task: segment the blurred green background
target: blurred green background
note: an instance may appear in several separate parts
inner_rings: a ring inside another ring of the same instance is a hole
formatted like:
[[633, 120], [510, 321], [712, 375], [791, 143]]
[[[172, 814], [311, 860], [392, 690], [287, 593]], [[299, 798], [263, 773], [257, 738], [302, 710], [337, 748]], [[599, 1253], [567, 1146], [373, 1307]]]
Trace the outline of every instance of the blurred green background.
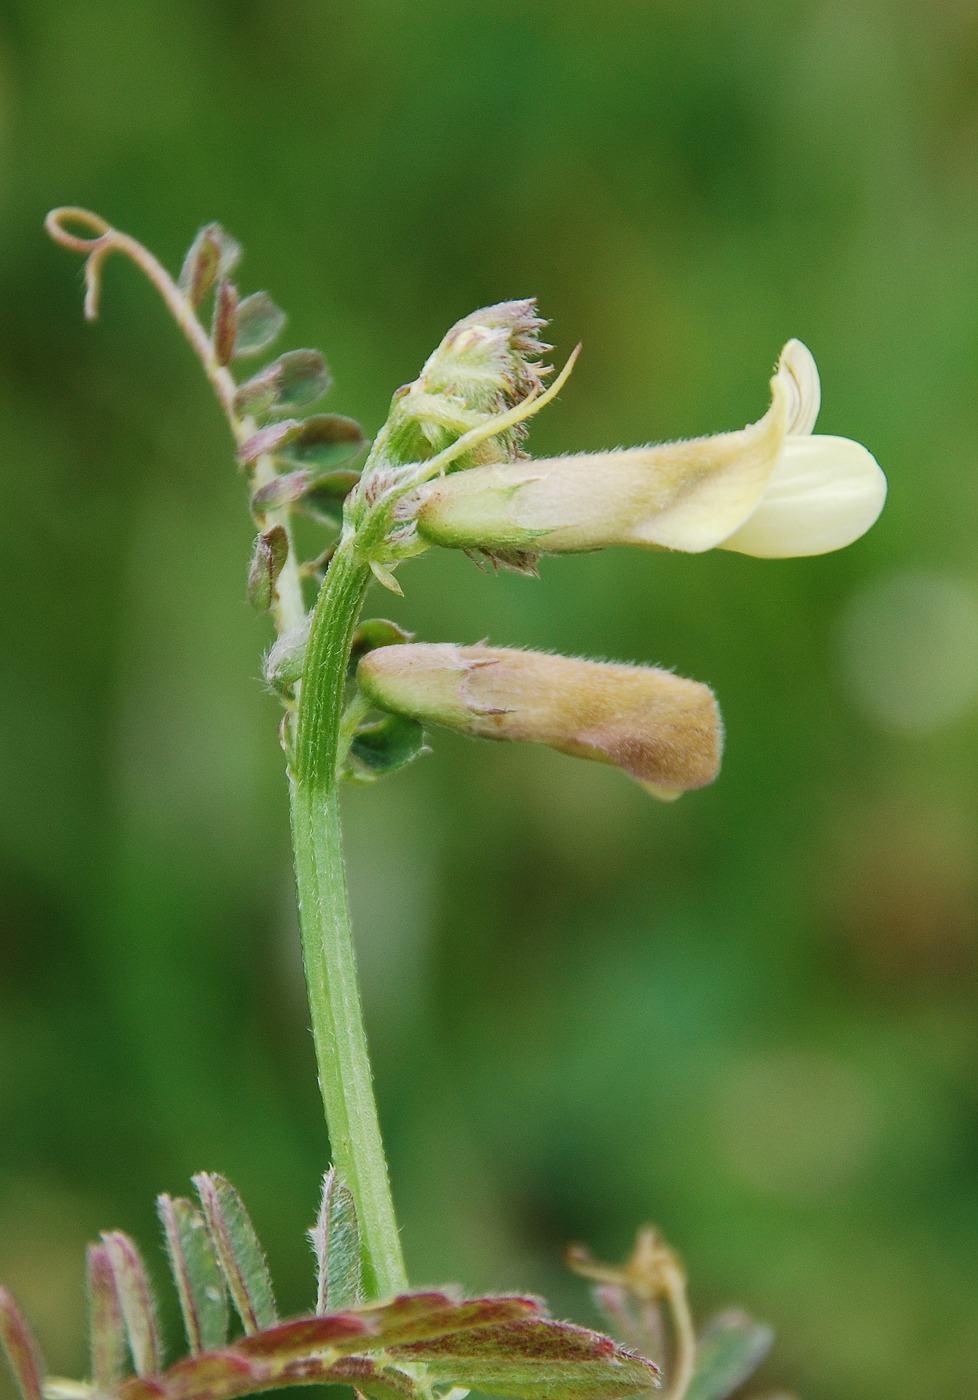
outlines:
[[501, 298], [537, 294], [562, 356], [580, 339], [585, 353], [559, 404], [534, 421], [530, 447], [548, 454], [735, 428], [765, 410], [770, 366], [791, 334], [811, 344], [824, 375], [822, 428], [866, 441], [890, 475], [891, 501], [873, 534], [839, 557], [786, 562], [614, 552], [544, 563], [541, 581], [480, 575], [462, 556], [429, 556], [401, 571], [407, 598], [370, 601], [429, 640], [479, 640], [662, 663], [715, 685], [728, 726], [725, 771], [715, 788], [659, 808], [612, 769], [439, 735], [432, 754], [403, 774], [348, 795], [349, 863], [377, 1085], [412, 1278], [545, 1292], [560, 1314], [593, 1321], [584, 1287], [561, 1271], [568, 1239], [618, 1258], [641, 1221], [656, 1220], [687, 1260], [697, 1314], [736, 1301], [777, 1325], [779, 1341], [761, 1381], [815, 1400], [961, 1400], [978, 1392], [978, 795], [978, 11], [966, 0], [863, 0], [472, 3], [380, 0], [6, 0], [0, 10], [0, 415], [4, 508], [0, 715], [0, 1273], [34, 1317], [53, 1369], [79, 1375], [83, 1357], [82, 1245], [101, 1227], [122, 1226], [153, 1246], [152, 1198], [205, 1167], [230, 1173], [250, 1202], [288, 1309], [309, 1305], [312, 1263], [303, 1239], [327, 1156], [298, 961], [277, 708], [258, 680], [268, 628], [243, 602], [251, 529], [222, 421], [187, 349], [146, 286], [121, 260], [109, 265], [101, 323], [82, 323], [80, 264], [41, 234], [47, 207], [80, 202], [139, 236], [175, 269], [198, 224], [218, 218], [245, 243], [244, 290], [267, 287], [291, 315], [287, 344], [323, 346], [338, 382], [328, 406], [379, 427], [389, 399], [459, 316]]

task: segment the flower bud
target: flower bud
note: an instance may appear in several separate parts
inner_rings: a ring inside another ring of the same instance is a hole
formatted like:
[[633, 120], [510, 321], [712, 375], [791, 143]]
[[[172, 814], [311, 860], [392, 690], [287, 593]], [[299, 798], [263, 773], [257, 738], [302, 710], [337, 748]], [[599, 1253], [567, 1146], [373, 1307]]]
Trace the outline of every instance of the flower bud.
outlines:
[[785, 346], [771, 384], [772, 404], [763, 418], [739, 431], [661, 445], [551, 459], [517, 461], [476, 467], [435, 481], [423, 488], [416, 530], [426, 543], [466, 548], [527, 549], [553, 553], [591, 550], [617, 544], [694, 552], [719, 547], [762, 557], [788, 557], [828, 552], [853, 542], [876, 521], [885, 499], [886, 479], [865, 447], [848, 439], [810, 435], [819, 409], [819, 379], [814, 360], [805, 346], [795, 339]]
[[[386, 431], [388, 449], [401, 461], [422, 461], [443, 450], [463, 434], [486, 423], [541, 390], [543, 378], [551, 372], [540, 360], [551, 347], [541, 342], [538, 334], [546, 323], [538, 316], [535, 300], [527, 299], [502, 303], [475, 311], [457, 323], [427, 360], [418, 378], [396, 393]], [[516, 424], [485, 439], [457, 465], [469, 467], [518, 457], [526, 429], [523, 424]]]
[[518, 650], [448, 644], [389, 645], [367, 654], [358, 665], [358, 679], [365, 696], [380, 708], [479, 737], [541, 743], [568, 754], [617, 765], [658, 797], [671, 798], [711, 782], [718, 773], [722, 744], [721, 722], [714, 697], [709, 687], [651, 667], [602, 663]]

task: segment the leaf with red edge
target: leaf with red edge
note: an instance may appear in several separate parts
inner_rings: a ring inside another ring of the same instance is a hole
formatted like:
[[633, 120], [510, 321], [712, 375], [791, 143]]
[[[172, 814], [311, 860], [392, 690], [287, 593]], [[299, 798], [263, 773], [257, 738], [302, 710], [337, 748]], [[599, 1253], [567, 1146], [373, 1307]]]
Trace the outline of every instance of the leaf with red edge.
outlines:
[[372, 1320], [352, 1310], [342, 1313], [293, 1319], [240, 1340], [227, 1350], [249, 1359], [266, 1359], [278, 1365], [316, 1353], [351, 1354], [378, 1349], [377, 1329]]
[[[352, 1357], [337, 1363], [330, 1368], [330, 1383], [350, 1386], [373, 1400], [412, 1400], [419, 1392], [412, 1379], [404, 1373], [393, 1368], [382, 1366], [368, 1358]], [[300, 1368], [291, 1368], [289, 1377], [298, 1384], [303, 1378]]]
[[284, 327], [286, 316], [263, 290], [244, 298], [238, 306], [237, 331], [234, 348], [235, 359], [259, 353], [275, 339]]
[[144, 1263], [136, 1244], [123, 1231], [103, 1232], [102, 1238], [113, 1273], [129, 1346], [135, 1370], [139, 1376], [153, 1375], [162, 1368], [162, 1353], [155, 1312], [155, 1305]]
[[211, 338], [216, 360], [221, 367], [229, 364], [234, 355], [238, 331], [238, 315], [239, 295], [238, 290], [234, 283], [227, 279], [222, 279], [218, 286], [212, 325]]
[[542, 1306], [537, 1299], [515, 1295], [493, 1296], [461, 1301], [444, 1292], [433, 1291], [403, 1294], [391, 1300], [358, 1309], [357, 1315], [372, 1324], [373, 1340], [371, 1347], [363, 1350], [420, 1344], [459, 1332], [486, 1328], [541, 1316]]
[[254, 1228], [242, 1201], [234, 1187], [220, 1174], [200, 1173], [192, 1178], [221, 1271], [224, 1276], [232, 1301], [246, 1332], [253, 1333], [275, 1326], [278, 1320], [269, 1272]]
[[24, 1400], [43, 1400], [43, 1388], [44, 1364], [35, 1338], [8, 1290], [0, 1286], [0, 1341], [19, 1389]]
[[243, 443], [238, 450], [238, 460], [243, 465], [249, 464], [265, 453], [274, 453], [300, 431], [302, 424], [297, 420], [287, 419], [261, 429]]
[[199, 230], [185, 258], [178, 280], [179, 286], [196, 309], [219, 276], [227, 276], [241, 257], [241, 247], [218, 223], [212, 223]]
[[361, 426], [357, 421], [339, 414], [317, 414], [304, 419], [301, 431], [289, 445], [288, 455], [300, 465], [317, 467], [321, 470], [337, 468], [357, 455], [367, 446], [367, 440]]
[[395, 1360], [422, 1364], [430, 1381], [470, 1387], [495, 1395], [517, 1397], [521, 1400], [614, 1400], [646, 1393], [658, 1384], [658, 1370], [650, 1361], [617, 1347], [610, 1338], [569, 1324], [536, 1318], [493, 1327], [477, 1328], [410, 1345], [390, 1347], [390, 1354]]
[[273, 1378], [271, 1369], [237, 1356], [229, 1351], [214, 1351], [178, 1362], [154, 1378], [135, 1378], [124, 1383], [116, 1393], [119, 1400], [229, 1400], [269, 1387], [269, 1380]]
[[104, 1244], [91, 1244], [87, 1252], [87, 1282], [90, 1356], [93, 1381], [100, 1390], [109, 1390], [119, 1382], [127, 1372], [128, 1344], [116, 1279], [107, 1248]]
[[175, 1283], [190, 1351], [196, 1354], [224, 1345], [227, 1335], [229, 1310], [225, 1285], [203, 1217], [188, 1199], [161, 1194], [157, 1200], [157, 1209], [164, 1233], [166, 1249]]
[[321, 1201], [316, 1224], [308, 1233], [316, 1257], [317, 1271], [317, 1293], [316, 1312], [321, 1315], [359, 1304], [362, 1300], [361, 1242], [355, 1203], [352, 1193], [339, 1177], [334, 1165], [323, 1178]]
[[323, 357], [318, 351], [310, 349], [288, 351], [237, 388], [234, 397], [234, 408], [237, 413], [261, 417], [271, 412], [290, 411], [321, 398], [331, 386], [331, 377]]
[[419, 1394], [412, 1378], [389, 1365], [358, 1355], [337, 1358], [330, 1353], [303, 1355], [285, 1363], [266, 1357], [245, 1358], [234, 1348], [180, 1361], [159, 1377], [128, 1380], [116, 1394], [116, 1400], [233, 1400], [257, 1392], [311, 1384], [352, 1386], [378, 1400], [412, 1400]]

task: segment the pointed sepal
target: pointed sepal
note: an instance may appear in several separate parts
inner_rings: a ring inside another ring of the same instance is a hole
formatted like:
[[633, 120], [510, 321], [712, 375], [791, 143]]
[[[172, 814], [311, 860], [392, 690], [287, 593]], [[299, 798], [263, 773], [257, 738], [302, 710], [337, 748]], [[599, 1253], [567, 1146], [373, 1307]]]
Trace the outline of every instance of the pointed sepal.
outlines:
[[349, 761], [351, 776], [364, 781], [370, 781], [401, 769], [425, 752], [425, 739], [423, 727], [417, 721], [401, 715], [388, 714], [375, 721], [361, 726], [356, 732], [350, 744]]

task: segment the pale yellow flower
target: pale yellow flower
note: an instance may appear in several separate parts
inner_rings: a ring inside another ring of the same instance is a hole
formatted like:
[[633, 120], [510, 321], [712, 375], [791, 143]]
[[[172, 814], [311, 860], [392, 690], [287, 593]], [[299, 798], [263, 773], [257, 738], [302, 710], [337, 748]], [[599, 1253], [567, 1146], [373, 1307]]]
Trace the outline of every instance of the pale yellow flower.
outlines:
[[554, 553], [593, 550], [616, 544], [692, 552], [721, 548], [761, 557], [790, 557], [826, 553], [852, 543], [874, 524], [885, 501], [886, 479], [869, 450], [851, 439], [812, 434], [820, 402], [819, 374], [809, 350], [794, 339], [785, 346], [771, 384], [772, 404], [763, 418], [739, 431], [666, 444], [548, 459], [526, 459], [476, 467], [437, 479], [422, 487], [416, 530], [425, 543], [457, 547]]

